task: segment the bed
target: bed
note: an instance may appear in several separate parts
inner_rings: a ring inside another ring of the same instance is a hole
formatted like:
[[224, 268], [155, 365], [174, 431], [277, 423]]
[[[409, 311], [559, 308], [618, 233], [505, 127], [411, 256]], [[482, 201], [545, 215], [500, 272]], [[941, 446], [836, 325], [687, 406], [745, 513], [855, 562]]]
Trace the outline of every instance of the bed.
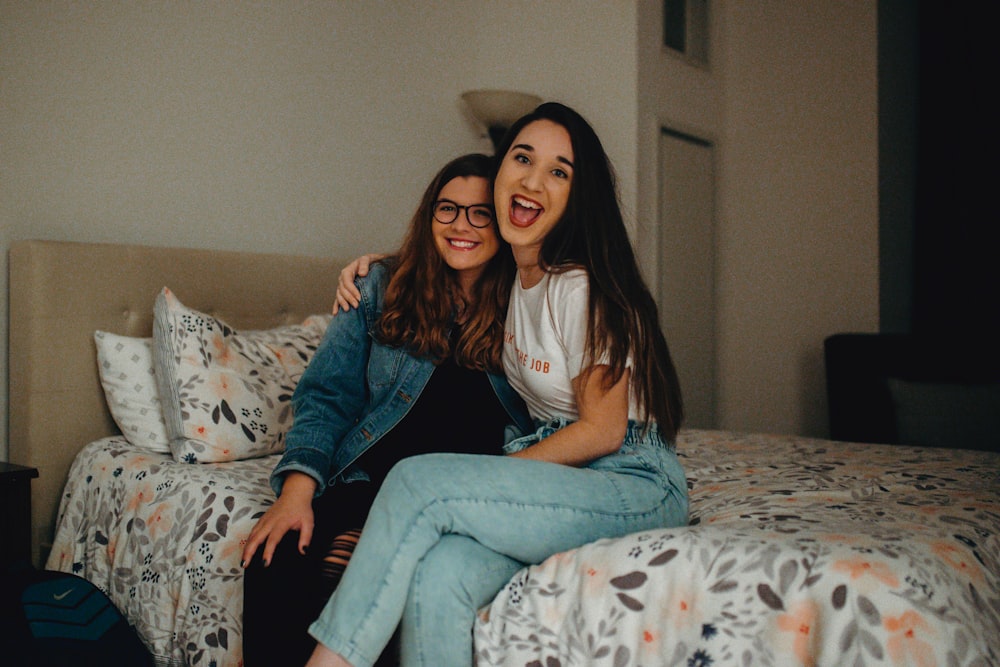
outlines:
[[[281, 349], [297, 354], [310, 345], [299, 335], [306, 321], [313, 336], [325, 326], [315, 316], [329, 312], [336, 279], [345, 259], [175, 248], [28, 240], [13, 243], [10, 250], [9, 445], [11, 460], [40, 470], [32, 486], [32, 536], [34, 565], [83, 575], [109, 594], [150, 648], [158, 665], [212, 665], [226, 667], [242, 665], [242, 570], [238, 567], [243, 537], [274, 498], [266, 479], [280, 454], [259, 450], [241, 460], [226, 460], [227, 454], [191, 450], [171, 452], [160, 445], [138, 447], [122, 434], [127, 427], [132, 440], [142, 441], [154, 427], [128, 423], [121, 429], [109, 407], [102, 362], [118, 364], [119, 395], [137, 415], [149, 391], [150, 358], [136, 361], [154, 332], [154, 307], [166, 286], [190, 314], [204, 313], [202, 324], [221, 321], [240, 333], [263, 332], [250, 342], [271, 345], [252, 349], [246, 339], [235, 340], [242, 354], [277, 348], [269, 332], [292, 331], [299, 337]], [[234, 430], [261, 428], [253, 419], [235, 414]], [[256, 440], [278, 451], [280, 443], [256, 435]], [[275, 412], [270, 421], [288, 417]], [[200, 458], [220, 462], [195, 463]]]
[[846, 443], [796, 437], [687, 430], [677, 443], [691, 486], [691, 526], [659, 530], [589, 544], [521, 571], [480, 615], [475, 630], [478, 664], [541, 667], [576, 665], [645, 665], [699, 667], [726, 665], [832, 665], [996, 666], [1000, 661], [1000, 458], [992, 452]]
[[[937, 665], [1000, 665], [1000, 455], [993, 452], [847, 443], [788, 436], [683, 430], [677, 444], [690, 480], [691, 525], [591, 543], [523, 569], [478, 615], [474, 632], [476, 664], [533, 667], [577, 665]], [[11, 248], [11, 459], [40, 469], [33, 491], [34, 537], [38, 563], [84, 575], [109, 592], [162, 665], [241, 665], [242, 578], [238, 563], [241, 540], [272, 499], [266, 477], [278, 454], [264, 451], [238, 461], [194, 448], [158, 453], [131, 443], [137, 433], [118, 426], [110, 411], [95, 346], [109, 356], [114, 338], [96, 339], [94, 331], [136, 338], [152, 336], [155, 310], [169, 301], [164, 285], [183, 306], [244, 335], [303, 323], [326, 310], [341, 261], [214, 251], [26, 241]], [[188, 410], [222, 414], [210, 400]], [[255, 425], [234, 414], [234, 420], [252, 431]]]

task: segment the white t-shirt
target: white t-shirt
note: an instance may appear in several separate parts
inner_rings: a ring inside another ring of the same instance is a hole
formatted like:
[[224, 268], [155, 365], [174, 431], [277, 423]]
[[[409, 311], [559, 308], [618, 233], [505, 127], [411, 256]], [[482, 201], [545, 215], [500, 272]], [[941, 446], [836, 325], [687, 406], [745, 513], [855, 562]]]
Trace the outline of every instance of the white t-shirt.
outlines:
[[[505, 324], [503, 367], [510, 384], [524, 399], [532, 418], [546, 420], [559, 416], [574, 420], [580, 417], [571, 381], [583, 370], [587, 330], [589, 280], [585, 269], [573, 269], [562, 273], [546, 273], [539, 283], [528, 289], [522, 288], [519, 275], [514, 281]], [[636, 411], [630, 393], [630, 418], [635, 418]]]
[[503, 366], [510, 384], [524, 398], [532, 418], [546, 420], [559, 415], [573, 420], [579, 417], [571, 380], [580, 374], [586, 339], [588, 288], [588, 277], [583, 269], [575, 269], [561, 274], [546, 273], [539, 283], [528, 289], [521, 287], [520, 275], [514, 280], [505, 325]]

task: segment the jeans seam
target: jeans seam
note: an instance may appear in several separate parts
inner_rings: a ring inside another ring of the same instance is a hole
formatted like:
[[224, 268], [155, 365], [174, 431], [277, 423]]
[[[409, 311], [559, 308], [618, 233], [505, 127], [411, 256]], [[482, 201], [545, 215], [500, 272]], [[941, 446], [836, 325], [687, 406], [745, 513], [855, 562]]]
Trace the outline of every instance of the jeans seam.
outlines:
[[419, 520], [424, 513], [426, 509], [432, 505], [434, 501], [426, 505], [417, 513], [416, 519], [410, 525], [400, 539], [395, 552], [390, 560], [387, 564], [386, 572], [378, 583], [375, 592], [372, 597], [372, 602], [369, 604], [364, 616], [359, 621], [355, 631], [356, 635], [362, 634], [373, 615], [378, 607], [377, 601], [388, 584], [387, 580], [387, 576], [392, 570], [397, 561], [404, 550], [400, 547], [405, 543], [416, 528]]
[[[422, 614], [419, 596], [415, 596], [413, 601], [415, 613], [413, 621], [415, 637], [422, 637]], [[410, 587], [416, 591], [420, 590], [420, 582], [421, 574], [419, 566], [415, 572], [414, 579]], [[424, 665], [423, 648], [422, 643], [417, 643], [417, 656], [416, 654], [417, 664]]]

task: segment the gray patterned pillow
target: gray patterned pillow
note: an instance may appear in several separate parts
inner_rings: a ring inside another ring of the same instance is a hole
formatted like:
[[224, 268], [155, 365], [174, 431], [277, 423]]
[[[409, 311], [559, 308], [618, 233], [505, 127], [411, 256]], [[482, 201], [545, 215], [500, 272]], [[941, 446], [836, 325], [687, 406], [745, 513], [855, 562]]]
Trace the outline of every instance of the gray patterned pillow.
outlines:
[[100, 379], [110, 413], [125, 438], [133, 445], [159, 453], [170, 453], [169, 441], [166, 431], [154, 373], [152, 353], [152, 339], [123, 336], [98, 330], [94, 333]]
[[220, 320], [184, 306], [169, 289], [164, 288], [156, 300], [154, 311], [154, 365], [171, 451], [177, 461], [208, 463], [251, 458], [283, 452], [285, 436], [292, 423], [291, 394], [324, 335], [331, 315], [310, 316], [300, 325], [285, 326], [265, 331], [238, 332]]

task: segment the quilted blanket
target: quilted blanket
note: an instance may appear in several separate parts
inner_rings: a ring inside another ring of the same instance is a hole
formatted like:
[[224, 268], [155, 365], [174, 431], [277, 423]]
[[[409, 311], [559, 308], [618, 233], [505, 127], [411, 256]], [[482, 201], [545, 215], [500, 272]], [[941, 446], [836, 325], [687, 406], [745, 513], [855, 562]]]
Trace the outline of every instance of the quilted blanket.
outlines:
[[54, 543], [46, 568], [81, 575], [101, 588], [129, 620], [153, 654], [157, 666], [241, 667], [243, 663], [242, 638], [243, 570], [239, 566], [244, 538], [275, 497], [267, 480], [280, 455], [216, 464], [180, 464], [168, 455], [139, 450], [120, 437], [109, 437], [89, 444], [76, 456], [64, 491]]
[[987, 452], [854, 444], [802, 438], [685, 430], [677, 442], [691, 488], [691, 524], [592, 543], [523, 569], [479, 615], [474, 632], [477, 665], [556, 667], [573, 665], [718, 667], [723, 665], [808, 666], [914, 665], [919, 667], [1000, 666], [1000, 455]]

